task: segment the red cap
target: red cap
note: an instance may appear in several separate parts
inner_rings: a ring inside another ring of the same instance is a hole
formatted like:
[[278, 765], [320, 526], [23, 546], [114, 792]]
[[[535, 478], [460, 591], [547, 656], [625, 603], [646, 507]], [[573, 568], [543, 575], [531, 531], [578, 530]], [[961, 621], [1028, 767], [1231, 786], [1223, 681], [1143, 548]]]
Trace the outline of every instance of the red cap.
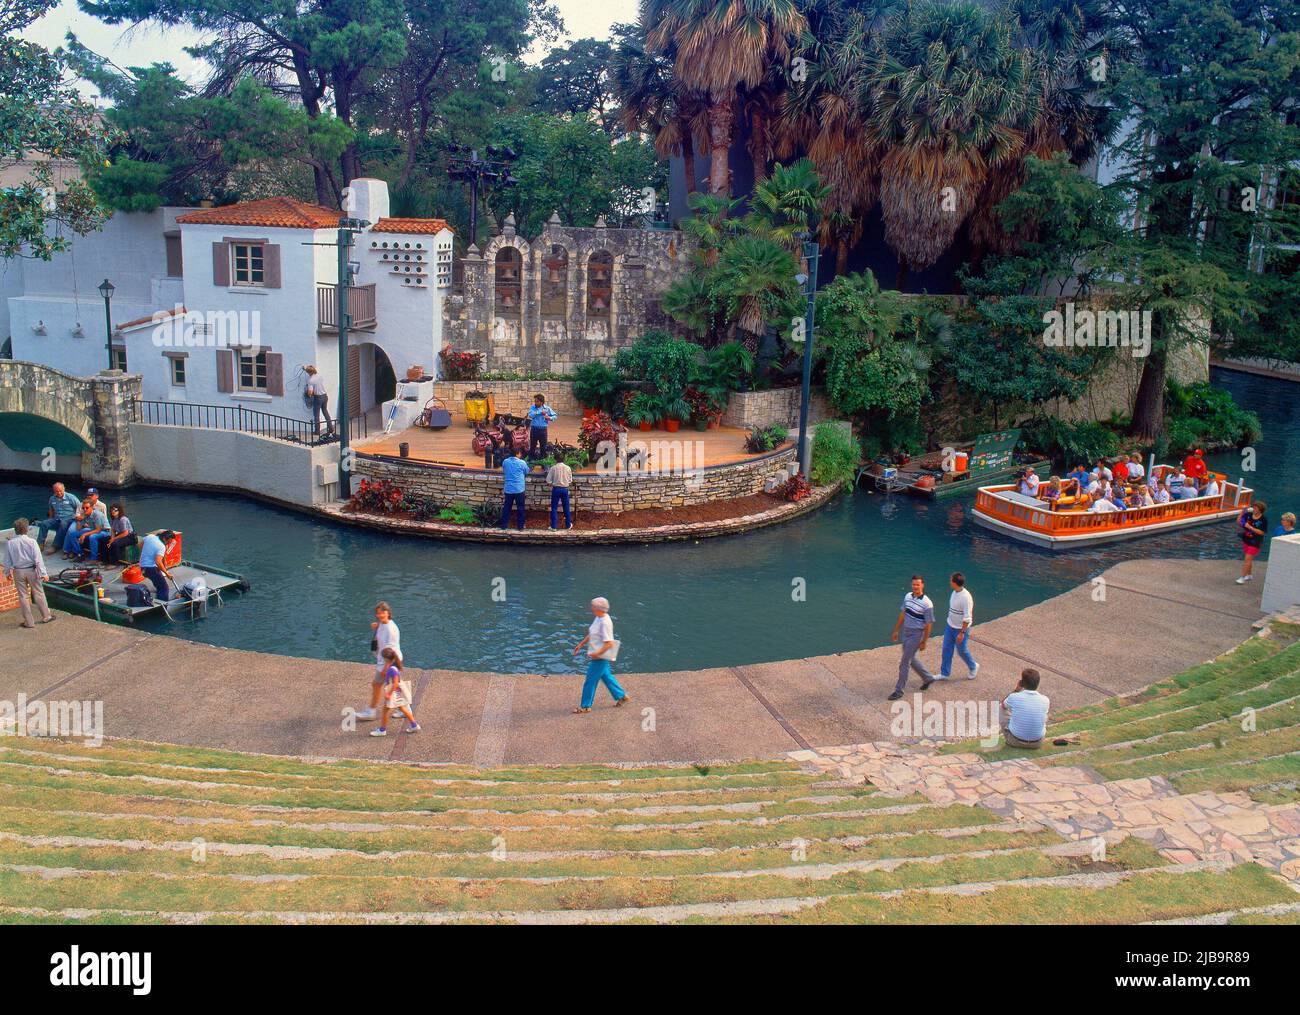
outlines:
[[1198, 448], [1196, 449], [1195, 450], [1195, 455], [1197, 456], [1201, 456], [1204, 454], [1203, 453], [1202, 449]]

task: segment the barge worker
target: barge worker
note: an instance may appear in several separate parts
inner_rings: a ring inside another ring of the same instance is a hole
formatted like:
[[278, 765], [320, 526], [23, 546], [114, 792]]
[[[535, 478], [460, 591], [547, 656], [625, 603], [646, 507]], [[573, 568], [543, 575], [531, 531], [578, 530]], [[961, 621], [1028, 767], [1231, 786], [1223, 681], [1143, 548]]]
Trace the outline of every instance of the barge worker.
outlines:
[[1238, 520], [1240, 537], [1242, 541], [1244, 554], [1240, 578], [1235, 579], [1237, 584], [1245, 584], [1253, 579], [1253, 564], [1262, 548], [1265, 535], [1268, 531], [1267, 506], [1264, 501], [1255, 501], [1242, 512]]
[[128, 548], [138, 543], [138, 538], [134, 532], [130, 519], [125, 515], [123, 506], [117, 502], [109, 508], [109, 529], [92, 538], [96, 544], [97, 557], [103, 562], [111, 565], [121, 563]]
[[68, 530], [72, 526], [81, 507], [81, 500], [67, 491], [63, 482], [55, 482], [52, 487], [52, 495], [48, 502], [48, 515], [38, 523], [37, 543], [44, 549], [49, 531], [55, 531], [55, 538], [52, 546], [47, 552], [52, 554], [63, 547]]
[[39, 544], [28, 533], [30, 524], [27, 518], [18, 518], [13, 525], [15, 535], [6, 543], [3, 564], [3, 576], [14, 581], [18, 597], [22, 620], [21, 626], [28, 629], [34, 628], [31, 601], [35, 602], [41, 616], [41, 623], [48, 623], [56, 619], [49, 609], [42, 584], [49, 578]]
[[980, 667], [970, 651], [970, 630], [973, 625], [973, 596], [966, 587], [966, 580], [962, 572], [955, 572], [949, 577], [952, 590], [941, 650], [940, 679], [950, 679], [954, 649], [968, 666], [968, 679], [975, 679]]
[[503, 506], [499, 521], [499, 529], [507, 530], [510, 513], [513, 506], [516, 516], [517, 529], [521, 531], [525, 528], [525, 487], [529, 466], [520, 458], [518, 449], [510, 448], [502, 465], [504, 480]]
[[905, 595], [891, 638], [895, 642], [900, 641], [900, 629], [902, 633], [902, 653], [897, 684], [887, 700], [894, 701], [901, 699], [909, 677], [909, 669], [914, 670], [922, 678], [921, 691], [927, 690], [936, 678], [916, 656], [925, 650], [934, 621], [933, 603], [924, 593], [924, 579], [919, 575], [913, 575], [911, 583], [911, 591]]
[[1127, 483], [1129, 476], [1129, 470], [1127, 458], [1121, 455], [1114, 465], [1111, 471], [1113, 481], [1120, 483]]
[[572, 481], [572, 470], [564, 461], [556, 461], [547, 472], [546, 479], [551, 488], [550, 511], [550, 529], [557, 530], [557, 508], [562, 505], [566, 530], [573, 528], [570, 506], [570, 485]]
[[369, 707], [357, 713], [355, 718], [361, 721], [369, 721], [377, 718], [379, 714], [378, 709], [384, 690], [388, 665], [385, 654], [391, 649], [400, 665], [403, 658], [400, 642], [400, 629], [392, 618], [391, 608], [387, 602], [381, 600], [374, 608], [374, 620], [370, 625], [372, 632], [371, 649], [375, 652], [376, 668], [372, 681], [371, 697]]
[[1145, 478], [1146, 472], [1141, 460], [1141, 455], [1137, 453], [1132, 453], [1128, 466], [1128, 476], [1131, 481], [1138, 482]]
[[1295, 534], [1296, 516], [1293, 512], [1285, 512], [1280, 519], [1280, 523], [1274, 530], [1272, 534], [1275, 537], [1291, 535]]
[[1025, 668], [1015, 689], [1002, 703], [1008, 714], [1008, 721], [1003, 730], [1004, 740], [1007, 746], [1025, 749], [1040, 749], [1046, 732], [1046, 721], [1049, 713], [1050, 699], [1038, 691], [1042, 677], [1036, 669]]
[[64, 549], [65, 557], [81, 561], [93, 555], [95, 547], [91, 537], [109, 529], [107, 513], [103, 504], [99, 501], [97, 488], [89, 488], [77, 519], [65, 538]]
[[530, 425], [529, 438], [528, 459], [546, 457], [548, 430], [549, 422], [554, 421], [558, 416], [546, 402], [545, 396], [538, 392], [534, 397], [534, 404], [528, 409], [528, 417]]
[[579, 707], [573, 709], [574, 714], [590, 712], [598, 683], [603, 683], [614, 698], [615, 707], [621, 706], [629, 700], [629, 696], [612, 674], [611, 663], [617, 656], [618, 644], [614, 639], [612, 621], [609, 615], [610, 605], [605, 597], [597, 597], [590, 602], [590, 609], [594, 619], [589, 627], [588, 633], [572, 650], [576, 657], [583, 647], [587, 646], [588, 664]]
[[144, 576], [153, 583], [158, 601], [166, 602], [171, 598], [169, 583], [172, 577], [166, 567], [165, 558], [175, 540], [175, 532], [165, 529], [157, 533], [148, 533], [141, 542], [139, 565]]
[[1208, 474], [1208, 468], [1204, 458], [1202, 449], [1197, 448], [1184, 460], [1183, 469], [1187, 475], [1203, 480]]

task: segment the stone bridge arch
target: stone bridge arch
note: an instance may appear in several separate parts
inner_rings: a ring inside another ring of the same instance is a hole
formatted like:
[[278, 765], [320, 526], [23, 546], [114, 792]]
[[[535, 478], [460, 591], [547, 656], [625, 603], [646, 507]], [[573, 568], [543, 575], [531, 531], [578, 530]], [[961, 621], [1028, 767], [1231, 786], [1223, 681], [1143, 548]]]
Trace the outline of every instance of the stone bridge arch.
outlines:
[[76, 455], [80, 460], [80, 474], [86, 482], [114, 486], [128, 485], [134, 477], [134, 458], [129, 426], [132, 402], [141, 396], [141, 377], [112, 371], [91, 377], [77, 377], [49, 367], [26, 361], [0, 360], [0, 441], [15, 452], [37, 454], [55, 452], [57, 473], [66, 474], [71, 470], [57, 467], [57, 457]]

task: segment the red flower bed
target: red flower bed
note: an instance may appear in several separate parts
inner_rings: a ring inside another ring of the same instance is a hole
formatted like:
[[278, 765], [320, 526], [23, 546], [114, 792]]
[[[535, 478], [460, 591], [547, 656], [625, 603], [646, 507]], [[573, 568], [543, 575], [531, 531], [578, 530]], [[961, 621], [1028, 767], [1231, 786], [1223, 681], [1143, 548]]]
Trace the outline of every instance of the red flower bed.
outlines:
[[405, 502], [404, 493], [390, 480], [375, 480], [363, 479], [348, 503], [348, 510], [377, 513], [392, 514], [403, 509]]
[[483, 352], [470, 351], [456, 352], [449, 342], [439, 354], [443, 364], [443, 376], [445, 380], [457, 381], [474, 380], [479, 378], [482, 372]]

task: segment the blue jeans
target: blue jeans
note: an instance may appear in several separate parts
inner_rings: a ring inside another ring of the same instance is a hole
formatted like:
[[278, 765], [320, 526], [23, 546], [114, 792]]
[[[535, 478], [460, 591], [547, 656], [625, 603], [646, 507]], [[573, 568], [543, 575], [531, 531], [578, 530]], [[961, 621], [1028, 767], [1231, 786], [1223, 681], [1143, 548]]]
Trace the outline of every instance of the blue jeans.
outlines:
[[610, 662], [606, 659], [590, 659], [588, 665], [581, 698], [581, 708], [591, 708], [598, 683], [603, 683], [617, 702], [626, 696], [626, 692], [613, 676]]
[[548, 440], [548, 428], [533, 426], [529, 432], [529, 449], [526, 457], [529, 459], [545, 457]]
[[505, 493], [502, 511], [499, 521], [499, 528], [504, 529], [508, 528], [509, 517], [513, 506], [516, 514], [517, 528], [522, 531], [525, 527], [525, 492]]
[[112, 537], [111, 530], [106, 530], [91, 536], [87, 541], [87, 545], [90, 549], [91, 555], [96, 559], [102, 562], [107, 562], [106, 551], [107, 544]]
[[141, 568], [144, 577], [150, 580], [154, 586], [157, 599], [164, 602], [170, 600], [170, 588], [166, 577], [158, 567], [146, 566]]
[[940, 677], [947, 680], [951, 675], [954, 648], [973, 673], [977, 665], [970, 650], [971, 634], [971, 629], [967, 628], [965, 636], [959, 644], [956, 636], [961, 633], [961, 629], [946, 625], [942, 643]]
[[55, 531], [54, 548], [61, 548], [64, 544], [68, 530], [74, 524], [74, 518], [70, 517], [61, 520], [47, 517], [38, 523], [38, 535], [37, 540], [43, 551], [49, 531]]
[[93, 539], [89, 538], [83, 543], [80, 539], [80, 535], [94, 531], [91, 527], [79, 527], [74, 524], [68, 529], [63, 546], [63, 552], [70, 554], [93, 554], [94, 550]]
[[570, 507], [569, 489], [565, 487], [553, 487], [551, 491], [550, 512], [550, 525], [552, 529], [557, 528], [557, 507], [562, 504], [566, 528], [570, 527], [572, 522]]

